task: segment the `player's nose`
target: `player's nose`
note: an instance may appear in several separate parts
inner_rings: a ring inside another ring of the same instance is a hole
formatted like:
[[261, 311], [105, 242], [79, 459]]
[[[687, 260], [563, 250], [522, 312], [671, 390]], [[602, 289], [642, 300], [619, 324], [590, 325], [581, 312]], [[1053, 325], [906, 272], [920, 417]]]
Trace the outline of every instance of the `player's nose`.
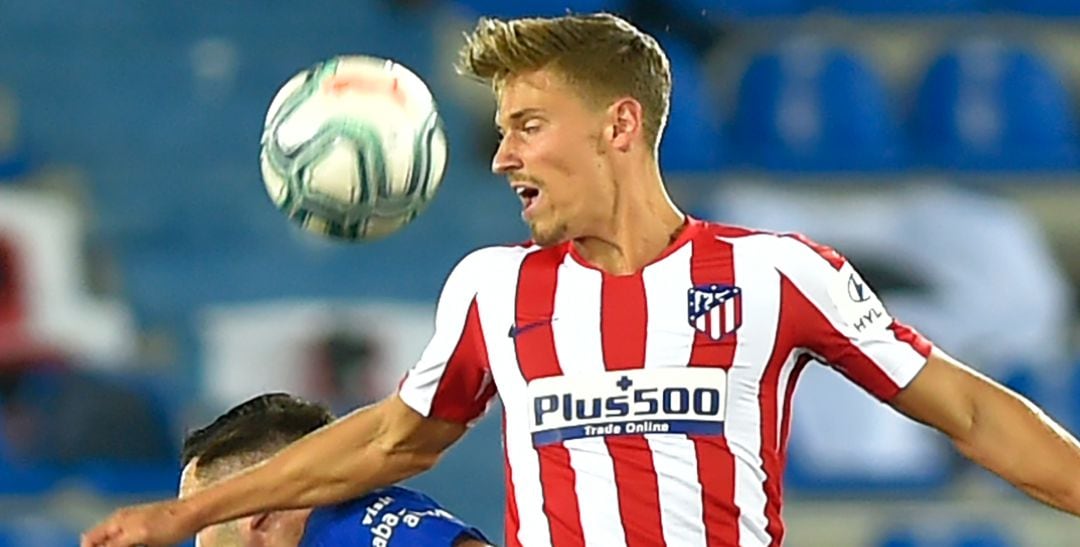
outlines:
[[522, 168], [522, 162], [520, 158], [508, 143], [509, 139], [503, 139], [500, 143], [493, 157], [491, 168], [492, 172], [496, 174], [503, 175], [513, 172]]

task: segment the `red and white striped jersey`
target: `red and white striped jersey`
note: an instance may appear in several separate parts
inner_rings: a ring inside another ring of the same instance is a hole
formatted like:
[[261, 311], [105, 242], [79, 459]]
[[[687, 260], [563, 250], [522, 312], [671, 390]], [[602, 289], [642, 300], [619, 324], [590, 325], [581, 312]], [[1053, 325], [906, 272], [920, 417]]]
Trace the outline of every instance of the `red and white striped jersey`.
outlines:
[[534, 245], [483, 248], [465, 257], [451, 273], [438, 304], [435, 333], [418, 364], [404, 378], [398, 395], [424, 416], [469, 423], [482, 415], [497, 392], [502, 400], [506, 487], [506, 546], [536, 547], [776, 546], [782, 543], [781, 501], [792, 393], [801, 370], [810, 360], [826, 363], [881, 400], [889, 400], [921, 370], [932, 347], [926, 339], [892, 318], [854, 269], [839, 253], [798, 236], [758, 232], [690, 219], [675, 243], [636, 274], [615, 277], [586, 263], [569, 243], [544, 249]]

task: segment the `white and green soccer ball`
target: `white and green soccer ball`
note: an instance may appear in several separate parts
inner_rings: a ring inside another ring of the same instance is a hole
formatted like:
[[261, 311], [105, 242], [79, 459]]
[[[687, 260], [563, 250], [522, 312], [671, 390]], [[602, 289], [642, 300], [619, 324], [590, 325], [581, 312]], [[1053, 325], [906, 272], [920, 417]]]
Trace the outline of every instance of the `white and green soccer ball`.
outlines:
[[361, 56], [340, 56], [312, 66], [289, 79], [276, 94], [268, 110], [261, 142], [261, 169], [267, 192], [275, 205], [291, 219], [309, 231], [354, 241], [375, 239], [393, 233], [417, 216], [433, 198], [443, 176], [447, 158], [447, 145], [434, 99], [426, 84], [409, 69], [390, 60]]

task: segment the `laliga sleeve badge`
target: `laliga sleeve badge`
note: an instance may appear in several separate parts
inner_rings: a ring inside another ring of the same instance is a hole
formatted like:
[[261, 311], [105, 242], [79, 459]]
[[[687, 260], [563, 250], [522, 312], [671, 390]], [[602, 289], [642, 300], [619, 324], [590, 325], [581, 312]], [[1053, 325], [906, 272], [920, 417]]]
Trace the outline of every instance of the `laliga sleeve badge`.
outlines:
[[868, 301], [872, 296], [872, 294], [866, 285], [858, 275], [854, 272], [849, 275], [847, 287], [848, 289], [848, 296], [853, 302], [860, 303]]
[[845, 264], [836, 274], [835, 280], [830, 286], [830, 297], [835, 306], [843, 323], [854, 328], [856, 332], [862, 333], [872, 329], [877, 329], [881, 330], [887, 328], [892, 321], [885, 310], [884, 305], [855, 269], [849, 264]]

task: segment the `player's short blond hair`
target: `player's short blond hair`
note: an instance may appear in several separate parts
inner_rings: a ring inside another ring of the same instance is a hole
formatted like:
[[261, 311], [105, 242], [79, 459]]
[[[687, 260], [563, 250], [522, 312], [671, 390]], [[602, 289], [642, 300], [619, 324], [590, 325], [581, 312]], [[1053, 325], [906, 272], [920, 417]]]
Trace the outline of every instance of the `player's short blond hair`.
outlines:
[[671, 89], [671, 73], [668, 59], [656, 40], [620, 17], [606, 13], [583, 15], [570, 15], [552, 18], [528, 18], [508, 20], [481, 18], [473, 32], [466, 35], [466, 42], [459, 54], [457, 69], [462, 74], [490, 84], [498, 96], [507, 77], [551, 67], [569, 83], [582, 91], [582, 97], [595, 106], [605, 106], [617, 98], [628, 96], [637, 100], [643, 107], [643, 131], [647, 143], [655, 150], [668, 115]]

